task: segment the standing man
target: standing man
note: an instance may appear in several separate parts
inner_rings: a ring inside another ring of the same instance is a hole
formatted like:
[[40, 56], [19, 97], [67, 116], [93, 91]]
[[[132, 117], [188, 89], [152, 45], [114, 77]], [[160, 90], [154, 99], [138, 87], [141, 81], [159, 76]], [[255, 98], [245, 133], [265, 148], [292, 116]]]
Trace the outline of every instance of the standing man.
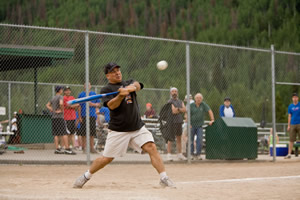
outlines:
[[16, 111], [12, 114], [14, 114], [14, 116], [12, 120], [11, 121], [11, 130], [14, 134], [9, 137], [8, 145], [9, 144], [16, 144], [20, 142], [20, 137], [18, 132], [17, 123], [17, 113]]
[[173, 122], [170, 127], [171, 128], [170, 132], [172, 133], [172, 136], [168, 142], [167, 147], [167, 158], [168, 162], [173, 160], [171, 153], [172, 149], [172, 144], [175, 140], [175, 135], [176, 137], [177, 156], [178, 160], [187, 160], [187, 159], [182, 153], [182, 149], [181, 140], [182, 132], [183, 116], [182, 114], [186, 112], [186, 108], [183, 102], [179, 99], [178, 98], [178, 89], [174, 87], [170, 89], [171, 98], [168, 102], [172, 104], [171, 107], [172, 108]]
[[220, 106], [219, 113], [220, 113], [220, 117], [235, 117], [235, 112], [233, 106], [232, 106], [230, 97], [225, 97], [224, 102], [224, 104]]
[[[76, 153], [74, 152], [69, 148], [68, 139], [65, 122], [64, 119], [64, 115], [63, 110], [64, 112], [63, 99], [62, 95], [63, 91], [63, 87], [61, 86], [56, 86], [55, 89], [56, 94], [52, 99], [52, 100], [47, 103], [46, 106], [48, 109], [52, 114], [52, 133], [54, 137], [54, 141], [56, 149], [54, 153], [57, 154], [63, 154], [63, 153], [71, 155], [75, 155]], [[61, 147], [64, 145], [66, 149], [64, 151], [60, 148], [59, 147], [59, 139], [61, 142]], [[63, 139], [63, 143], [62, 145], [62, 141]]]
[[64, 119], [66, 123], [67, 130], [68, 136], [68, 142], [72, 142], [73, 148], [75, 148], [75, 137], [76, 127], [75, 123], [76, 119], [76, 109], [80, 108], [79, 107], [79, 104], [70, 105], [66, 103], [71, 100], [72, 100], [76, 99], [72, 96], [71, 95], [71, 88], [68, 86], [67, 85], [64, 89], [64, 96], [63, 100], [64, 106]]
[[133, 80], [123, 81], [122, 78], [122, 74], [120, 70], [120, 66], [115, 63], [109, 63], [103, 68], [109, 83], [108, 85], [101, 89], [101, 93], [106, 93], [120, 91], [118, 95], [108, 96], [103, 98], [103, 105], [110, 109], [111, 118], [109, 124], [109, 131], [104, 150], [103, 155], [95, 160], [88, 171], [78, 178], [74, 184], [73, 188], [81, 188], [92, 176], [96, 172], [104, 167], [111, 162], [112, 162], [115, 157], [123, 156], [126, 152], [128, 147], [129, 146], [139, 152], [143, 151], [148, 153], [150, 157], [152, 165], [160, 175], [160, 184], [165, 187], [174, 187], [174, 185], [167, 175], [165, 171], [164, 165], [154, 143], [153, 136], [145, 127], [141, 119], [140, 113], [137, 101], [137, 92], [143, 88], [143, 84]]
[[[195, 159], [202, 160], [201, 155], [201, 151], [203, 134], [203, 130], [202, 126], [204, 125], [204, 117], [206, 113], [208, 113], [210, 118], [209, 126], [210, 125], [212, 125], [214, 121], [214, 116], [212, 111], [208, 105], [204, 102], [203, 101], [203, 97], [201, 93], [197, 93], [194, 98], [195, 98], [195, 102], [190, 105], [191, 113], [191, 128], [192, 126], [191, 135], [191, 154], [193, 155], [193, 159]], [[196, 143], [196, 154], [194, 154], [194, 139], [195, 135], [197, 136]]]
[[291, 132], [290, 133], [289, 137], [290, 137], [289, 144], [288, 155], [284, 158], [289, 159], [291, 158], [291, 154], [293, 147], [295, 141], [296, 141], [298, 135], [298, 139], [300, 139], [300, 107], [299, 98], [297, 93], [293, 93], [292, 95], [292, 99], [293, 103], [289, 105], [288, 110], [288, 126], [287, 130]]
[[[101, 106], [100, 104], [100, 100], [98, 99], [94, 100], [89, 102], [90, 125], [90, 143], [91, 153], [98, 153], [94, 148], [94, 137], [96, 137], [96, 118], [97, 120], [96, 107], [97, 109]], [[86, 146], [86, 103], [81, 103], [80, 105], [81, 109], [79, 109], [78, 115], [81, 116], [82, 120], [81, 124], [80, 122], [80, 127], [78, 135], [82, 136], [82, 147], [83, 151], [86, 151], [85, 144]], [[79, 94], [78, 98], [81, 98], [86, 97], [86, 93], [85, 90], [86, 88], [84, 84], [84, 91]], [[88, 96], [96, 95], [96, 93], [92, 91], [91, 90], [91, 86], [90, 82], [88, 86], [89, 90], [89, 94]]]

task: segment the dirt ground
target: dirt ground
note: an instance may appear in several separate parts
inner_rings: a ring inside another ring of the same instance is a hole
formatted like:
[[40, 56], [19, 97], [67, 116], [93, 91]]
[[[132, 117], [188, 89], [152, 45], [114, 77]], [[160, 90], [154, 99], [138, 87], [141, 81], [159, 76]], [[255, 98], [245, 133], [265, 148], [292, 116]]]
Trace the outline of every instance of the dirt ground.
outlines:
[[185, 199], [189, 200], [200, 199], [244, 199], [300, 199], [300, 162], [282, 162], [278, 163], [266, 162], [201, 163], [193, 164], [166, 164], [167, 173], [176, 184], [177, 189], [165, 188], [161, 188], [158, 183], [159, 181], [159, 176], [150, 164], [112, 164], [95, 174], [89, 182], [81, 189], [73, 189], [72, 185], [76, 178], [86, 170], [88, 166], [80, 165], [21, 165], [0, 165], [0, 200], [11, 199], [75, 199], [82, 200], [99, 199], [103, 200], [114, 199], [137, 200], [141, 199], [146, 200], [159, 200], [163, 199], [178, 200]]

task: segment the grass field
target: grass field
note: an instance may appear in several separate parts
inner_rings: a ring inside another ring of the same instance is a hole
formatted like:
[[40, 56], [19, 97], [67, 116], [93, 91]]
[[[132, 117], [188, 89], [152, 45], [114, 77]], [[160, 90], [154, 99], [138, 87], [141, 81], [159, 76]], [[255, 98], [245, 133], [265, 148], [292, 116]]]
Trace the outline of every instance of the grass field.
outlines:
[[0, 165], [0, 199], [70, 199], [86, 200], [91, 199], [100, 199], [102, 200], [115, 199], [138, 200], [136, 199], [151, 200], [171, 199], [173, 200], [186, 199], [190, 200], [197, 199], [293, 199], [300, 199], [300, 164], [299, 160], [288, 160], [290, 161], [277, 163], [267, 162], [218, 162], [214, 163], [208, 162], [204, 163], [186, 164], [166, 164], [168, 174], [177, 185], [177, 189], [165, 188], [161, 188], [158, 183], [159, 181], [159, 176], [150, 164], [112, 164], [95, 174], [91, 180], [81, 189], [73, 189], [72, 185], [76, 178], [86, 170], [88, 166], [79, 165]]

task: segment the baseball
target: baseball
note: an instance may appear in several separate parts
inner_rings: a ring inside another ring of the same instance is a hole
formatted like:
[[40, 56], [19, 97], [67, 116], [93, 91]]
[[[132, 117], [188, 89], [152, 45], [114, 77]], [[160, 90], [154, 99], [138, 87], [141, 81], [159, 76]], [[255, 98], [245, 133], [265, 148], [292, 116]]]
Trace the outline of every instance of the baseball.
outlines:
[[157, 68], [160, 70], [164, 70], [168, 67], [168, 63], [164, 60], [161, 61], [157, 63]]

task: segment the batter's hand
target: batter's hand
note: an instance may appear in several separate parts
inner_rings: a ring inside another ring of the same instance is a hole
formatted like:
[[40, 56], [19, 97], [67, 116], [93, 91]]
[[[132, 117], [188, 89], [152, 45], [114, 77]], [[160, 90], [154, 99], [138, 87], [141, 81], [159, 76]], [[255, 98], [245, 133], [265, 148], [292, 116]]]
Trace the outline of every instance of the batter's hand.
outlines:
[[130, 92], [129, 92], [127, 88], [119, 88], [118, 92], [119, 91], [120, 92], [119, 95], [121, 96], [125, 96], [129, 95]]
[[136, 91], [137, 88], [136, 87], [134, 84], [131, 84], [127, 86], [124, 88], [128, 89], [129, 92], [133, 92]]

